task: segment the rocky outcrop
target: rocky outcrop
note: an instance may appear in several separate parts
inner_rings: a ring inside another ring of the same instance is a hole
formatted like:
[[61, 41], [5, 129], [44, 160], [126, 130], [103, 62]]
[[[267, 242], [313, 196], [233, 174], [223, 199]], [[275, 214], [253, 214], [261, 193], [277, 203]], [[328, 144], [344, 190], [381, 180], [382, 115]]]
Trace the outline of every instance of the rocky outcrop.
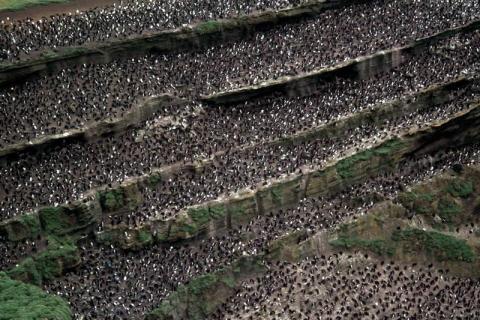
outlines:
[[227, 105], [237, 103], [275, 92], [281, 92], [289, 96], [304, 95], [308, 95], [316, 84], [333, 79], [338, 77], [352, 79], [367, 79], [378, 73], [386, 71], [399, 66], [409, 55], [421, 53], [425, 48], [434, 44], [444, 39], [458, 34], [467, 33], [480, 28], [480, 20], [464, 26], [440, 32], [432, 36], [416, 40], [405, 46], [381, 51], [374, 54], [358, 58], [338, 64], [332, 67], [322, 69], [299, 75], [282, 77], [276, 80], [269, 80], [257, 85], [249, 86], [209, 95], [201, 97], [203, 101], [212, 105]]
[[[447, 145], [449, 141], [441, 141], [442, 130], [448, 130], [450, 139], [459, 144], [470, 143], [478, 125], [476, 106], [472, 109], [465, 115], [460, 115], [451, 122], [433, 125], [434, 129], [422, 130], [397, 138], [393, 138], [372, 148], [335, 161], [322, 168], [312, 169], [303, 168], [301, 173], [271, 182], [266, 186], [243, 190], [230, 197], [220, 199], [185, 209], [173, 220], [152, 220], [138, 229], [133, 229], [123, 225], [107, 228], [102, 232], [97, 234], [97, 241], [119, 245], [124, 248], [137, 248], [154, 241], [176, 241], [190, 239], [202, 234], [215, 234], [223, 229], [247, 222], [254, 216], [282, 207], [293, 205], [303, 198], [336, 193], [383, 170], [392, 170], [400, 160], [413, 154], [420, 154], [428, 150], [420, 150], [423, 143], [430, 144], [440, 138], [437, 148]], [[379, 108], [363, 112], [334, 124], [301, 134], [294, 135], [289, 139], [282, 139], [271, 143], [294, 144], [321, 136], [336, 135], [343, 130], [373, 121], [383, 121], [384, 117], [397, 113], [401, 114], [449, 101], [452, 90], [467, 84], [473, 80], [460, 79], [450, 83], [430, 88], [417, 95], [415, 99], [388, 103]], [[460, 123], [467, 123], [473, 127], [464, 131], [459, 127]], [[136, 239], [146, 239], [146, 234], [150, 235], [149, 240], [140, 244]]]
[[[140, 248], [155, 241], [173, 241], [189, 239], [200, 234], [211, 234], [249, 221], [252, 216], [294, 203], [303, 197], [341, 190], [351, 183], [362, 180], [377, 169], [388, 168], [383, 165], [383, 161], [393, 165], [399, 159], [390, 160], [382, 156], [396, 148], [402, 149], [404, 144], [403, 140], [395, 140], [378, 149], [366, 151], [331, 164], [322, 170], [311, 172], [304, 170], [302, 175], [289, 177], [284, 180], [272, 181], [268, 187], [260, 187], [255, 190], [244, 190], [232, 197], [211, 202], [207, 204], [188, 208], [175, 219], [167, 221], [155, 220], [137, 229], [132, 229], [122, 225], [116, 227], [106, 228], [104, 232], [97, 233], [99, 242], [118, 245], [124, 248]], [[159, 183], [168, 179], [174, 173], [182, 171], [193, 171], [199, 174], [214, 162], [214, 157], [197, 163], [179, 164], [152, 170], [149, 174], [129, 179], [118, 185], [107, 186], [87, 192], [84, 196], [86, 200], [56, 207], [40, 208], [34, 212], [0, 223], [0, 233], [13, 242], [28, 238], [34, 238], [40, 234], [53, 234], [60, 235], [91, 232], [100, 221], [103, 214], [123, 214], [143, 202], [140, 186], [154, 187]], [[295, 144], [323, 137], [336, 136], [354, 127], [380, 122], [393, 115], [406, 113], [449, 101], [452, 92], [478, 80], [461, 78], [449, 83], [432, 86], [417, 94], [397, 101], [389, 102], [344, 118], [332, 123], [295, 134], [287, 138], [275, 139], [264, 144]], [[429, 140], [428, 136], [422, 136], [421, 144], [415, 145], [417, 149], [434, 143], [435, 137]], [[449, 132], [445, 133], [449, 139], [454, 139], [452, 133], [460, 131], [459, 127], [450, 127]], [[473, 129], [463, 130], [461, 135], [475, 135], [475, 123], [471, 123]], [[428, 152], [429, 150], [411, 150], [407, 152]], [[238, 147], [241, 150], [259, 146]], [[471, 120], [475, 121], [475, 115]]]
[[45, 281], [50, 280], [63, 275], [68, 271], [80, 265], [81, 259], [79, 251], [72, 240], [59, 239], [54, 237], [49, 237], [48, 240], [49, 243], [47, 248], [39, 253], [31, 257], [25, 259], [6, 273], [12, 278], [26, 283], [30, 283], [40, 285]]
[[[393, 201], [386, 201], [378, 203], [364, 215], [341, 225], [328, 235], [328, 244], [335, 250], [364, 251], [379, 257], [393, 259], [407, 263], [430, 264], [441, 269], [448, 269], [450, 274], [457, 276], [480, 278], [478, 254], [480, 247], [480, 242], [477, 234], [471, 231], [473, 226], [477, 226], [480, 221], [477, 211], [480, 198], [480, 190], [477, 186], [480, 179], [480, 168], [473, 166], [463, 167], [459, 171], [457, 166], [427, 181], [399, 194]], [[470, 231], [466, 232], [465, 226], [469, 226]], [[310, 243], [310, 250], [314, 248], [314, 244]]]
[[161, 305], [150, 313], [146, 315], [146, 320], [166, 320], [195, 319], [208, 319], [208, 316], [220, 305], [235, 293], [235, 289], [242, 281], [265, 271], [265, 267], [262, 262], [262, 255], [256, 256], [248, 256], [240, 258], [228, 267], [219, 270], [215, 272], [203, 275], [190, 280], [188, 284], [182, 285], [166, 299], [161, 304]]
[[[386, 201], [378, 204], [365, 215], [350, 223], [340, 225], [336, 231], [322, 231], [310, 236], [306, 230], [298, 230], [278, 238], [267, 245], [264, 252], [250, 256], [244, 256], [230, 265], [215, 272], [196, 277], [168, 296], [159, 306], [145, 317], [149, 320], [159, 320], [208, 319], [209, 315], [232, 296], [243, 281], [259, 276], [265, 272], [264, 264], [280, 261], [298, 262], [305, 258], [320, 254], [325, 255], [339, 250], [364, 250], [374, 254], [412, 263], [432, 264], [439, 268], [448, 268], [453, 275], [479, 277], [478, 259], [474, 258], [479, 249], [473, 250], [469, 242], [441, 232], [408, 228], [413, 222], [405, 222], [408, 210], [401, 205]], [[407, 194], [416, 193], [416, 200], [431, 197], [430, 201], [435, 201], [445, 193], [456, 197], [469, 206], [470, 215], [478, 222], [474, 204], [478, 204], [478, 188], [474, 187], [480, 178], [480, 169], [473, 167], [462, 168], [462, 173], [458, 175], [447, 174], [414, 188]], [[430, 259], [423, 259], [426, 253]], [[466, 224], [462, 219], [459, 224]], [[476, 245], [480, 245], [477, 238]]]
[[4, 147], [0, 149], [0, 161], [14, 157], [19, 153], [29, 151], [42, 150], [50, 146], [56, 145], [64, 142], [85, 141], [90, 141], [109, 134], [114, 134], [123, 132], [130, 128], [134, 127], [151, 117], [165, 106], [181, 105], [186, 102], [168, 94], [161, 94], [161, 95], [149, 98], [133, 107], [132, 109], [118, 118], [106, 119], [93, 123], [85, 127], [66, 131], [62, 133], [39, 137], [33, 140], [20, 142]]
[[40, 235], [63, 235], [86, 234], [92, 232], [101, 220], [102, 214], [102, 210], [99, 201], [93, 197], [58, 206], [43, 207], [31, 212], [0, 223], [0, 235], [11, 241], [20, 241], [26, 239], [33, 239]]
[[105, 63], [117, 58], [148, 53], [152, 51], [163, 52], [205, 47], [220, 41], [224, 42], [242, 38], [260, 30], [314, 16], [327, 9], [338, 8], [357, 2], [352, 0], [313, 0], [304, 4], [275, 11], [268, 10], [234, 18], [202, 22], [181, 28], [129, 38], [124, 40], [113, 40], [102, 43], [92, 43], [77, 47], [61, 48], [55, 51], [44, 51], [31, 56], [30, 59], [15, 63], [8, 63], [0, 64], [0, 85], [18, 81], [33, 74], [37, 74], [41, 72], [52, 72], [68, 66], [86, 63]]
[[266, 271], [265, 262], [286, 261], [296, 262], [311, 252], [300, 252], [301, 247], [300, 244], [306, 240], [307, 236], [306, 231], [298, 231], [286, 235], [268, 244], [266, 252], [260, 253], [256, 255], [244, 256], [236, 260], [231, 264], [214, 272], [199, 276], [191, 280], [187, 284], [182, 285], [165, 299], [161, 303], [158, 308], [146, 315], [146, 320], [163, 320], [208, 319], [209, 315], [213, 312], [230, 297], [234, 294], [236, 289], [240, 286], [243, 281], [262, 275]]

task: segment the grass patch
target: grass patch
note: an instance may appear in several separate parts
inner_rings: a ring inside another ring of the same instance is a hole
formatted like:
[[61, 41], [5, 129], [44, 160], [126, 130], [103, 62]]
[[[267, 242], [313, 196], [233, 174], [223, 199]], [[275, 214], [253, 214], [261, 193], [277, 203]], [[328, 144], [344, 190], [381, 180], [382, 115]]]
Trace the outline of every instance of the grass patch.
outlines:
[[463, 240], [434, 231], [425, 231], [412, 228], [399, 231], [397, 229], [392, 235], [392, 240], [400, 244], [408, 251], [414, 253], [424, 250], [428, 255], [435, 257], [438, 261], [456, 261], [473, 262], [475, 259], [475, 254], [472, 248]]
[[338, 238], [329, 242], [333, 246], [339, 248], [350, 249], [355, 248], [367, 250], [372, 252], [378, 255], [385, 256], [383, 255], [392, 256], [395, 254], [395, 247], [386, 241], [378, 239], [372, 240], [368, 240], [360, 239], [356, 237], [351, 237], [343, 235]]
[[438, 204], [438, 212], [440, 217], [444, 223], [451, 224], [454, 222], [456, 216], [458, 216], [462, 211], [462, 209], [458, 204], [451, 200], [446, 198], [441, 198]]
[[225, 216], [225, 210], [223, 204], [220, 205], [209, 207], [189, 208], [188, 213], [193, 222], [199, 227], [203, 226], [210, 222], [211, 220], [215, 220], [221, 218]]
[[148, 177], [148, 183], [151, 187], [155, 187], [159, 183], [161, 182], [161, 176], [156, 174], [153, 174]]
[[474, 187], [472, 181], [467, 181], [455, 180], [448, 184], [446, 191], [452, 195], [454, 197], [464, 198], [468, 198], [474, 191]]
[[40, 5], [45, 5], [57, 3], [63, 3], [70, 2], [67, 0], [0, 0], [0, 11], [5, 11], [7, 10], [12, 11], [16, 11], [24, 9], [28, 7]]
[[201, 208], [189, 209], [188, 211], [190, 218], [198, 225], [203, 225], [209, 222], [210, 220], [210, 213], [208, 207], [199, 207]]
[[233, 221], [233, 219], [237, 220], [245, 217], [246, 211], [245, 206], [244, 208], [243, 204], [237, 204], [235, 205], [234, 205], [229, 208], [229, 212], [232, 218]]
[[337, 163], [336, 168], [338, 174], [344, 179], [348, 179], [354, 177], [354, 170], [355, 166], [359, 163], [368, 161], [377, 156], [382, 157], [387, 157], [392, 154], [396, 151], [403, 147], [404, 143], [398, 139], [392, 139], [375, 148], [366, 150], [353, 155], [347, 158], [341, 160]]
[[231, 266], [219, 269], [219, 270], [193, 278], [189, 283], [180, 286], [172, 293], [155, 309], [146, 316], [145, 320], [155, 320], [180, 319], [199, 320], [208, 319], [212, 312], [230, 296], [234, 294], [238, 279], [237, 274], [243, 276], [254, 273], [266, 271], [262, 263], [260, 258], [242, 257], [234, 262]]
[[202, 34], [206, 33], [210, 33], [215, 32], [221, 30], [221, 25], [218, 21], [212, 20], [208, 20], [210, 21], [207, 21], [199, 23], [195, 29], [195, 31]]
[[198, 277], [194, 279], [188, 284], [187, 288], [192, 294], [197, 295], [210, 288], [219, 281], [218, 277], [214, 274], [207, 274]]
[[17, 281], [13, 280], [4, 273], [0, 271], [0, 320], [9, 320], [13, 319], [20, 320], [33, 320], [37, 319], [46, 320], [68, 320], [72, 319], [71, 311], [66, 301], [56, 296], [47, 294], [37, 287]]
[[221, 205], [210, 207], [209, 210], [210, 218], [215, 219], [221, 218], [225, 216], [225, 211], [224, 206], [222, 203]]
[[400, 202], [406, 207], [411, 209], [417, 213], [425, 215], [426, 214], [431, 213], [432, 205], [432, 201], [433, 203], [435, 196], [431, 193], [420, 193], [414, 191], [402, 193], [399, 197]]
[[282, 199], [282, 187], [280, 186], [275, 186], [271, 188], [271, 194], [273, 202], [277, 205], [281, 205]]

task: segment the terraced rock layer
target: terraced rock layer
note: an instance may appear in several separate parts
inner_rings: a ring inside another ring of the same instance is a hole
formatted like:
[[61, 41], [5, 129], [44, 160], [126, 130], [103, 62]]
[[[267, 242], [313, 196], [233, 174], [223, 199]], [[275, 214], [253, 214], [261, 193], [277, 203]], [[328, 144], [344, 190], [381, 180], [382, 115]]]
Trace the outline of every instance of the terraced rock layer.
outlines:
[[[85, 229], [90, 230], [101, 221], [105, 215], [118, 214], [126, 210], [131, 210], [144, 201], [140, 189], [145, 185], [153, 187], [157, 184], [167, 180], [172, 174], [184, 171], [197, 171], [199, 175], [210, 166], [215, 157], [202, 162], [183, 165], [177, 165], [155, 170], [149, 175], [143, 176], [125, 181], [119, 186], [111, 188], [106, 187], [91, 191], [85, 195], [86, 200], [76, 202], [56, 208], [41, 208], [32, 215], [22, 216], [2, 223], [0, 229], [11, 240], [17, 241], [26, 238], [34, 238], [42, 228], [49, 234], [66, 234]], [[477, 81], [461, 78], [445, 85], [435, 85], [408, 99], [385, 104], [371, 110], [364, 111], [326, 126], [322, 126], [298, 133], [288, 138], [275, 139], [263, 145], [294, 145], [324, 137], [339, 135], [352, 128], [378, 122], [395, 114], [403, 114], [431, 106], [447, 102], [452, 93]], [[208, 209], [211, 205], [189, 208], [177, 218], [169, 221], [156, 221], [152, 230], [145, 233], [143, 229], [132, 231], [138, 235], [124, 234], [125, 228], [121, 227], [108, 232], [98, 234], [102, 242], [118, 242], [125, 247], [137, 247], [153, 241], [152, 232], [164, 241], [172, 241], [193, 237], [206, 228], [190, 221], [193, 217], [199, 213], [200, 224], [208, 223], [212, 220], [223, 220], [226, 212], [235, 211], [222, 206], [218, 210], [218, 217], [213, 213], [216, 209]], [[302, 178], [298, 177], [293, 179], [293, 185], [302, 184], [306, 189], [301, 192], [296, 192], [293, 200], [314, 194], [306, 185], [310, 182], [311, 178]], [[261, 213], [272, 209], [272, 204], [259, 204], [258, 209]], [[261, 198], [279, 186], [269, 188], [265, 191], [258, 191]], [[229, 216], [225, 222], [227, 227], [237, 222]], [[173, 231], [185, 223], [185, 219], [191, 223], [185, 225], [183, 230]], [[259, 146], [254, 145], [246, 147], [245, 151]], [[60, 220], [60, 226], [49, 226]], [[111, 240], [113, 233], [117, 239]], [[142, 239], [142, 243], [137, 243], [138, 239]], [[410, 104], [409, 99], [416, 101]], [[211, 204], [216, 206], [215, 201]]]
[[289, 96], [304, 95], [308, 94], [312, 87], [316, 84], [330, 81], [335, 78], [360, 79], [367, 79], [376, 74], [390, 70], [397, 67], [404, 62], [405, 56], [420, 53], [428, 47], [444, 39], [460, 34], [466, 34], [480, 28], [480, 21], [475, 21], [465, 26], [443, 31], [432, 36], [416, 40], [410, 44], [402, 47], [386, 50], [367, 56], [354, 59], [340, 64], [336, 66], [311, 72], [305, 75], [288, 76], [275, 80], [266, 81], [258, 85], [250, 86], [203, 96], [202, 100], [208, 104], [215, 105], [226, 105], [238, 103], [275, 92], [281, 92]]
[[[229, 266], [193, 279], [170, 295], [157, 308], [147, 315], [146, 319], [153, 320], [176, 319], [210, 319], [213, 313], [230, 298], [234, 297], [246, 283], [251, 283], [254, 278], [259, 279], [280, 263], [297, 263], [316, 256], [342, 256], [341, 250], [350, 250], [349, 257], [355, 256], [357, 250], [366, 251], [380, 258], [395, 258], [397, 266], [409, 263], [414, 266], [430, 264], [429, 268], [431, 273], [432, 263], [437, 268], [450, 270], [449, 276], [478, 277], [478, 260], [474, 257], [479, 251], [478, 237], [470, 233], [466, 240], [453, 236], [448, 232], [425, 230], [426, 225], [422, 223], [423, 219], [432, 219], [426, 210], [418, 211], [419, 218], [408, 221], [407, 213], [412, 203], [417, 209], [429, 203], [436, 207], [438, 202], [437, 195], [443, 200], [447, 195], [452, 202], [462, 207], [457, 213], [464, 218], [457, 221], [458, 225], [469, 225], [472, 220], [479, 221], [472, 210], [478, 202], [478, 191], [474, 184], [478, 179], [479, 175], [478, 167], [465, 167], [456, 172], [450, 171], [434, 178], [420, 185], [413, 186], [412, 190], [401, 194], [397, 197], [401, 203], [395, 204], [390, 201], [380, 202], [366, 214], [347, 224], [342, 224], [334, 231], [321, 231], [313, 235], [309, 236], [305, 230], [295, 231], [269, 243], [265, 251], [256, 255], [245, 256], [236, 260]], [[334, 272], [342, 273], [341, 267]], [[257, 298], [268, 296], [263, 294]], [[355, 263], [355, 259], [348, 261]]]
[[[439, 139], [441, 145], [436, 145], [436, 149], [447, 143], [438, 137], [445, 131], [460, 132], [457, 122], [476, 122], [476, 106], [470, 112], [439, 127], [428, 131], [405, 136], [400, 140], [393, 139], [379, 146], [336, 162], [318, 171], [312, 171], [304, 170], [302, 174], [290, 176], [284, 180], [276, 181], [269, 185], [252, 191], [240, 192], [235, 196], [189, 208], [172, 220], [154, 220], [140, 229], [131, 229], [120, 226], [98, 234], [98, 240], [102, 242], [117, 243], [126, 248], [137, 248], [145, 245], [153, 241], [175, 241], [192, 238], [202, 233], [215, 234], [223, 228], [247, 222], [251, 217], [264, 214], [272, 210], [295, 204], [302, 198], [335, 193], [354, 183], [380, 171], [392, 169], [404, 157], [426, 152], [421, 147], [425, 142], [430, 143], [434, 140]], [[475, 129], [469, 132], [463, 131], [467, 136], [457, 136], [460, 145], [465, 142], [470, 143], [475, 136]], [[138, 239], [148, 239], [143, 242]]]
[[44, 52], [37, 56], [33, 57], [29, 60], [16, 63], [5, 63], [0, 66], [0, 86], [9, 83], [15, 82], [31, 75], [41, 72], [52, 72], [71, 65], [87, 63], [103, 63], [123, 57], [147, 53], [152, 51], [161, 52], [204, 47], [220, 41], [228, 41], [241, 38], [256, 31], [307, 17], [314, 16], [327, 9], [338, 8], [359, 1], [345, 0], [316, 0], [293, 8], [287, 8], [276, 11], [269, 10], [237, 18], [205, 22], [169, 31], [123, 40], [114, 40], [104, 43], [87, 45], [79, 47], [62, 48], [55, 52]]
[[118, 118], [112, 119], [104, 119], [82, 128], [69, 130], [60, 134], [56, 134], [45, 136], [29, 141], [20, 142], [0, 149], [0, 161], [5, 161], [6, 159], [13, 158], [18, 154], [24, 152], [35, 152], [56, 145], [67, 143], [72, 143], [84, 141], [91, 141], [109, 135], [123, 132], [130, 128], [134, 127], [146, 120], [152, 118], [154, 114], [165, 106], [173, 106], [185, 103], [180, 100], [168, 94], [164, 94], [156, 97], [152, 97], [147, 99], [140, 104], [134, 107], [128, 112]]

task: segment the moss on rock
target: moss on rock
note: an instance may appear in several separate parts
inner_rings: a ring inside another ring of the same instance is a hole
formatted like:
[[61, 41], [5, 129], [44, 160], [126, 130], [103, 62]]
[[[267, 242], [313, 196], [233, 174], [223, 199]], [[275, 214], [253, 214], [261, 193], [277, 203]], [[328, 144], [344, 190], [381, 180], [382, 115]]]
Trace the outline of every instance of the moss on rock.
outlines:
[[337, 163], [336, 168], [337, 172], [342, 179], [352, 179], [355, 175], [355, 169], [360, 163], [369, 161], [375, 157], [379, 157], [386, 158], [392, 155], [397, 151], [401, 149], [405, 144], [404, 142], [398, 139], [392, 139], [377, 147], [360, 152], [341, 160]]
[[65, 209], [62, 207], [50, 207], [44, 208], [39, 210], [39, 215], [42, 226], [46, 233], [50, 234], [61, 234], [65, 232], [71, 225], [71, 223], [68, 218], [65, 214]]
[[15, 279], [39, 285], [45, 280], [50, 280], [62, 275], [67, 270], [79, 265], [81, 261], [79, 253], [76, 247], [71, 240], [52, 238], [54, 237], [49, 237], [49, 243], [47, 249], [33, 257], [30, 257], [26, 259], [12, 269], [8, 271], [8, 275]]
[[222, 24], [218, 21], [213, 20], [209, 20], [209, 21], [202, 22], [198, 24], [195, 28], [195, 32], [202, 34], [217, 32], [222, 30]]
[[113, 212], [118, 210], [122, 208], [125, 204], [123, 192], [120, 192], [122, 191], [115, 189], [113, 189], [108, 191], [102, 192], [99, 193], [100, 204], [101, 204], [103, 210], [107, 212]]
[[0, 234], [5, 237], [10, 241], [20, 241], [24, 239], [32, 239], [38, 236], [42, 232], [41, 227], [38, 215], [33, 213], [29, 214], [22, 215], [12, 220], [6, 222], [0, 225]]

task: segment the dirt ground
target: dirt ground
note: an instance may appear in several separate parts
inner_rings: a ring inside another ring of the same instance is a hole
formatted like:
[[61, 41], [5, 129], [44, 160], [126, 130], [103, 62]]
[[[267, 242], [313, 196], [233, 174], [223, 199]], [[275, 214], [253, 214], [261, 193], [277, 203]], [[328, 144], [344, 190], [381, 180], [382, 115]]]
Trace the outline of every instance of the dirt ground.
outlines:
[[41, 5], [29, 7], [25, 9], [17, 11], [0, 11], [0, 20], [4, 20], [8, 17], [13, 20], [19, 20], [24, 19], [29, 17], [36, 20], [40, 19], [44, 17], [49, 17], [50, 15], [74, 12], [77, 10], [86, 10], [91, 8], [100, 7], [104, 7], [111, 4], [116, 3], [120, 3], [120, 0], [73, 0], [66, 3], [55, 3], [47, 5]]

